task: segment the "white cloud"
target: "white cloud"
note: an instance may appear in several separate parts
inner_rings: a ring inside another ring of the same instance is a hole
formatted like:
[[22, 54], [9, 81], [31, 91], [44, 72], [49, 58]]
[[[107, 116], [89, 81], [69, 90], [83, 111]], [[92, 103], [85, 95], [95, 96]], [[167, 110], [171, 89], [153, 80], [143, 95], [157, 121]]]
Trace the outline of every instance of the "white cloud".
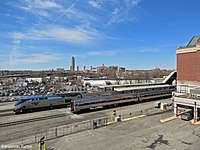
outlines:
[[35, 53], [31, 54], [27, 53], [24, 53], [16, 49], [15, 49], [11, 51], [9, 57], [9, 62], [8, 60], [7, 65], [12, 66], [20, 66], [22, 64], [36, 64], [49, 63], [53, 61], [63, 60], [61, 59], [63, 59], [63, 55], [55, 53]]
[[26, 11], [32, 11], [32, 7], [28, 6], [19, 6], [21, 7], [17, 7]]
[[21, 43], [18, 41], [25, 40], [54, 40], [63, 41], [71, 43], [84, 43], [89, 42], [96, 39], [98, 37], [98, 33], [93, 29], [89, 27], [85, 26], [86, 27], [67, 28], [63, 27], [57, 27], [55, 26], [47, 30], [39, 30], [33, 29], [23, 33], [21, 32], [17, 32], [11, 33], [11, 37], [13, 38], [13, 43]]
[[68, 28], [57, 27], [53, 28], [47, 32], [46, 32], [43, 34], [49, 37], [54, 39], [59, 40], [65, 41], [73, 43], [82, 43], [87, 42], [91, 40], [94, 40], [97, 35], [97, 33], [95, 33], [85, 30], [81, 28]]
[[69, 13], [74, 12], [72, 10], [79, 1], [80, 0], [77, 0], [66, 9], [62, 11], [64, 12], [55, 19], [54, 20], [52, 23], [53, 25], [55, 23], [65, 15], [67, 14], [65, 13]]
[[88, 1], [88, 4], [95, 8], [100, 8], [101, 6], [101, 1], [95, 0], [92, 0]]
[[[10, 33], [12, 40], [13, 38], [13, 43], [18, 44], [23, 40], [40, 40], [42, 39], [41, 30], [29, 30], [23, 33], [21, 32], [16, 32]], [[44, 37], [43, 38], [44, 40]]]
[[114, 8], [112, 12], [111, 13], [111, 20], [110, 18], [109, 24], [116, 23], [118, 23], [122, 21], [122, 19], [120, 17], [120, 8]]
[[40, 8], [48, 9], [53, 8], [62, 9], [62, 6], [58, 4], [53, 1], [45, 0], [34, 0], [34, 3], [35, 7]]
[[60, 5], [53, 1], [47, 0], [26, 0], [23, 2], [24, 6], [19, 7], [26, 10], [35, 9], [61, 9], [63, 8], [62, 5]]
[[113, 5], [114, 7], [110, 13], [110, 18], [107, 24], [108, 25], [124, 22], [133, 22], [137, 20], [135, 19], [133, 14], [134, 14], [135, 7], [138, 6], [141, 1], [142, 0], [126, 0], [120, 1], [120, 4], [119, 1], [114, 0], [113, 3], [114, 3]]
[[16, 60], [21, 63], [23, 62], [24, 63], [46, 63], [57, 60], [60, 60], [59, 56], [55, 54], [32, 54], [27, 57], [26, 55], [27, 58], [23, 59], [21, 59]]
[[13, 39], [20, 40], [20, 39], [24, 39], [24, 36], [26, 36], [22, 33], [18, 32], [13, 32], [12, 35]]
[[142, 48], [138, 49], [139, 52], [146, 53], [157, 52], [161, 51], [157, 48]]
[[116, 55], [116, 51], [88, 51], [86, 54], [86, 55], [91, 56], [112, 56]]
[[50, 15], [46, 12], [48, 11], [41, 10], [37, 12], [39, 13], [38, 14], [41, 16], [48, 17]]
[[32, 13], [40, 16], [45, 17], [49, 16], [48, 11], [49, 10], [53, 10], [64, 11], [64, 8], [59, 4], [53, 1], [49, 0], [25, 0], [25, 1], [17, 6], [18, 8]]
[[138, 5], [141, 1], [142, 0], [124, 0], [127, 6], [134, 6]]
[[15, 40], [13, 40], [12, 43], [17, 45], [18, 44], [22, 43], [21, 42], [21, 40], [17, 39]]
[[120, 9], [119, 8], [116, 8], [112, 11], [112, 15], [115, 15], [119, 13]]

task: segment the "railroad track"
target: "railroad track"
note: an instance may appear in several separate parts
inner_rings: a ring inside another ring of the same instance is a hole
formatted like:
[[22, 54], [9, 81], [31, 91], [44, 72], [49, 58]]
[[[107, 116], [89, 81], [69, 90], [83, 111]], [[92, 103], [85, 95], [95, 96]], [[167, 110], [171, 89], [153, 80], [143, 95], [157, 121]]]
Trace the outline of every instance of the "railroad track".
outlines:
[[13, 109], [8, 109], [6, 110], [0, 110], [0, 117], [9, 116], [10, 116], [14, 115]]
[[0, 110], [0, 113], [3, 112], [13, 111], [13, 109], [7, 109], [3, 110]]
[[61, 114], [59, 114], [48, 116], [41, 117], [37, 118], [35, 118], [24, 120], [10, 122], [4, 123], [0, 123], [0, 129], [2, 127], [6, 127], [11, 126], [18, 125], [26, 123], [34, 122], [39, 121], [50, 119], [62, 117], [67, 116], [67, 114], [65, 113]]
[[13, 112], [8, 112], [6, 113], [0, 113], [0, 117], [9, 116], [15, 115], [15, 113]]

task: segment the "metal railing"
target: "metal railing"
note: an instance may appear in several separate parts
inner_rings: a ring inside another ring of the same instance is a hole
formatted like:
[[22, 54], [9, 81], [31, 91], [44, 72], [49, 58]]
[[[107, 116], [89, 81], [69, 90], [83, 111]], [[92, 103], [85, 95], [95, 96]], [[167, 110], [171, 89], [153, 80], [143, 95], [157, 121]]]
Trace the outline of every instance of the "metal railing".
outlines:
[[87, 130], [89, 130], [102, 127], [107, 125], [110, 120], [110, 116], [107, 116], [103, 117], [90, 120], [88, 120], [71, 124], [57, 127], [55, 128], [50, 129], [46, 131], [40, 132], [36, 132], [35, 135], [35, 141], [33, 142], [36, 142], [43, 136], [47, 137], [46, 138], [46, 140], [48, 140], [61, 137], [63, 136], [72, 134], [80, 132]]
[[[45, 136], [45, 140], [49, 140], [76, 133], [88, 130], [90, 130], [106, 126], [112, 122], [112, 123], [116, 121], [115, 118], [116, 117], [120, 117], [120, 120], [123, 120], [129, 118], [138, 116], [143, 115], [147, 116], [162, 113], [160, 114], [165, 113], [159, 109], [153, 107], [151, 108], [137, 111], [133, 111], [128, 113], [119, 114], [117, 113], [113, 118], [113, 115], [106, 116], [94, 119], [83, 121], [71, 124], [60, 126], [53, 128], [48, 129], [44, 131], [38, 131], [31, 135], [26, 133], [18, 133], [14, 135], [15, 139], [15, 141], [12, 139], [8, 137], [0, 137], [0, 143], [3, 142], [7, 141], [8, 143], [11, 139], [12, 142], [18, 142], [20, 144], [28, 144], [37, 143], [40, 139], [41, 137]], [[166, 115], [162, 115], [161, 118], [164, 118], [170, 114], [172, 113], [167, 113]]]

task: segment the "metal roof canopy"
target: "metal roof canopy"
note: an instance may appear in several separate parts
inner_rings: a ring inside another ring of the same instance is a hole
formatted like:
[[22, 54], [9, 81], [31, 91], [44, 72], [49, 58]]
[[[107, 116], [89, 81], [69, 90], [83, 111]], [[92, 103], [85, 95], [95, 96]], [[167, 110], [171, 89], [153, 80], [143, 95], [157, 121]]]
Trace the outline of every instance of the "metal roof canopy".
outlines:
[[200, 36], [193, 36], [192, 39], [191, 39], [186, 47], [188, 47], [195, 46], [197, 43], [197, 41], [200, 37]]
[[147, 86], [137, 87], [123, 88], [115, 88], [114, 91], [119, 91], [117, 92], [124, 91], [136, 90], [147, 89], [156, 88], [169, 87], [173, 85], [153, 85], [151, 86]]
[[118, 87], [125, 87], [123, 86], [127, 87], [134, 86], [139, 86], [152, 85], [159, 85], [164, 83], [140, 83], [138, 84], [127, 84], [115, 85], [111, 85], [99, 86], [99, 88], [111, 88], [115, 87], [113, 88]]

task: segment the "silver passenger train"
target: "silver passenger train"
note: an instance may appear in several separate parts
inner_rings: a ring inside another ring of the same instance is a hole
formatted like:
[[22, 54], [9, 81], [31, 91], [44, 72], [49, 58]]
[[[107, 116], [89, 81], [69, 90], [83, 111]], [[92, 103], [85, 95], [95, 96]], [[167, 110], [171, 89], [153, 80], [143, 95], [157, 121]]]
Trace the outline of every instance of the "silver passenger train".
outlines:
[[18, 113], [24, 112], [31, 111], [38, 109], [51, 108], [58, 107], [62, 107], [66, 106], [67, 107], [71, 107], [70, 105], [74, 99], [82, 98], [82, 94], [85, 92], [72, 92], [74, 93], [61, 94], [57, 95], [39, 96], [33, 96], [21, 98], [20, 97], [16, 103], [15, 103], [13, 111], [17, 114]]
[[82, 92], [70, 93], [61, 95], [41, 96], [33, 96], [25, 98], [20, 98], [16, 103], [14, 107], [14, 111], [17, 113], [24, 112], [36, 109], [49, 108], [61, 106], [71, 107], [72, 111], [74, 111], [74, 112], [83, 110], [87, 109], [91, 109], [115, 105], [126, 103], [144, 101], [150, 99], [159, 98], [170, 97], [172, 92], [175, 91], [175, 86], [171, 85], [165, 85], [160, 85], [142, 86], [138, 87], [120, 88], [116, 88], [114, 92], [93, 93], [93, 94]]
[[104, 96], [88, 97], [84, 97], [80, 99], [75, 100], [74, 103], [73, 111], [78, 111], [82, 110], [94, 108], [92, 109], [109, 106], [121, 104], [133, 102], [138, 102], [147, 100], [152, 99], [158, 98], [171, 97], [173, 91], [175, 91], [175, 86], [171, 85], [165, 85], [167, 84], [163, 85], [159, 85], [145, 86], [140, 87], [122, 88], [116, 88], [114, 93], [111, 95]]

